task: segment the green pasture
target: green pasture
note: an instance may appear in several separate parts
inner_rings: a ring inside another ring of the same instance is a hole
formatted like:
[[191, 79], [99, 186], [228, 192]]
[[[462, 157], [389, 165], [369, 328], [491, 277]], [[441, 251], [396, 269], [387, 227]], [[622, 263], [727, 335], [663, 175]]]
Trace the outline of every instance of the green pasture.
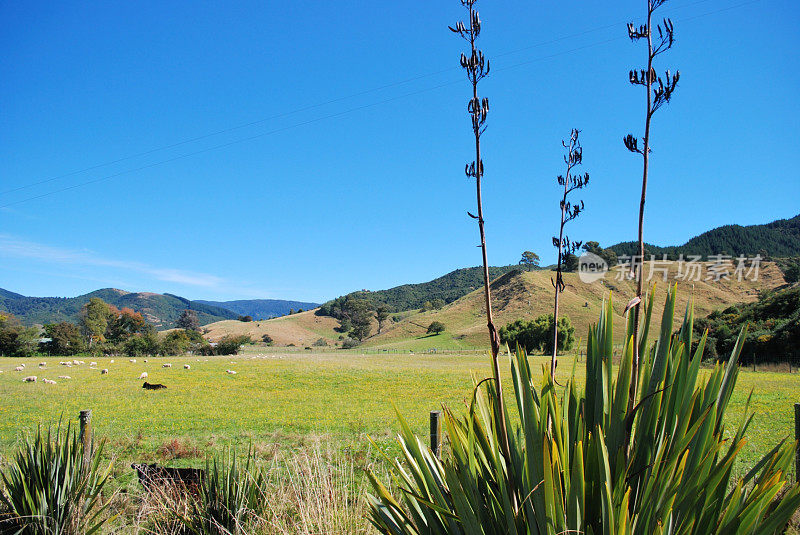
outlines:
[[[115, 458], [118, 474], [126, 480], [127, 465], [135, 461], [154, 461], [178, 464], [201, 464], [206, 453], [234, 444], [245, 448], [251, 444], [260, 451], [291, 450], [313, 440], [339, 450], [366, 452], [371, 448], [367, 436], [373, 437], [382, 447], [392, 448], [396, 420], [393, 404], [422, 435], [427, 433], [428, 413], [445, 404], [460, 412], [471, 391], [472, 375], [482, 378], [489, 374], [489, 360], [484, 354], [445, 354], [399, 353], [362, 355], [354, 352], [300, 353], [248, 347], [244, 353], [231, 357], [170, 357], [139, 359], [133, 364], [126, 358], [81, 358], [87, 364], [69, 368], [58, 365], [59, 358], [37, 359], [0, 359], [0, 458], [7, 456], [22, 437], [40, 425], [55, 424], [61, 419], [75, 422], [80, 409], [92, 409], [95, 436], [108, 439], [107, 454]], [[754, 372], [743, 369], [729, 412], [728, 431], [740, 423], [748, 394], [753, 391], [751, 410], [754, 414], [749, 443], [741, 458], [740, 470], [793, 433], [793, 404], [800, 401], [800, 374]], [[559, 366], [559, 382], [564, 383], [572, 368], [574, 356], [564, 356]], [[148, 382], [166, 384], [167, 390], [144, 391], [139, 376], [144, 371], [149, 373]], [[531, 357], [538, 375], [545, 357]], [[38, 383], [23, 383], [23, 376], [38, 375]], [[582, 383], [583, 367], [577, 362], [576, 377]], [[57, 380], [57, 385], [42, 384], [42, 378]], [[26, 371], [18, 372], [13, 369], [24, 361]], [[38, 361], [47, 360], [47, 367], [39, 369]], [[90, 360], [97, 361], [97, 369], [89, 369]], [[58, 379], [58, 375], [69, 375], [72, 379]], [[102, 368], [110, 369], [107, 375], [100, 374]], [[161, 367], [169, 361], [171, 368]]]

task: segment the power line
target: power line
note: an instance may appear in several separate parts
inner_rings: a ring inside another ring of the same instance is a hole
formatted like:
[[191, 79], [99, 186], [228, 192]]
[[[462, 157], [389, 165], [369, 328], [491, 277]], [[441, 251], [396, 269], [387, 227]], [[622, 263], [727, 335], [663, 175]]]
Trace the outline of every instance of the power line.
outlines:
[[[254, 135], [209, 147], [83, 182], [1, 205], [0, 208], [5, 208], [125, 175], [227, 147], [314, 123], [428, 92], [459, 83], [462, 79], [458, 79], [390, 98], [352, 108]], [[451, 68], [410, 78], [350, 95], [341, 97], [270, 117], [200, 136], [119, 159], [16, 188], [0, 192], [3, 195], [84, 172], [178, 146], [265, 122], [273, 119], [291, 115], [344, 100], [435, 75], [456, 70]], [[544, 56], [524, 61], [496, 69], [496, 71], [505, 71], [541, 61], [628, 38], [624, 36], [619, 36]], [[508, 55], [558, 41], [616, 26], [612, 24], [583, 31], [579, 33], [496, 55], [501, 56]], [[689, 21], [759, 2], [762, 0], [748, 0], [741, 3], [683, 19]], [[700, 0], [672, 10], [706, 2], [710, 0]]]
[[[448, 72], [456, 71], [459, 67], [454, 67], [422, 74], [314, 104], [309, 105], [289, 111], [225, 128], [150, 149], [55, 176], [5, 190], [0, 191], [0, 195], [5, 195], [65, 178], [173, 148], [238, 130], [254, 126], [273, 120], [287, 117], [353, 98], [395, 87]], [[529, 50], [622, 25], [624, 21], [591, 28], [571, 34], [493, 55], [495, 57], [502, 57], [515, 54]], [[711, 1], [712, 0], [698, 0], [672, 8], [668, 11], [675, 11]], [[538, 59], [528, 61], [537, 61]]]

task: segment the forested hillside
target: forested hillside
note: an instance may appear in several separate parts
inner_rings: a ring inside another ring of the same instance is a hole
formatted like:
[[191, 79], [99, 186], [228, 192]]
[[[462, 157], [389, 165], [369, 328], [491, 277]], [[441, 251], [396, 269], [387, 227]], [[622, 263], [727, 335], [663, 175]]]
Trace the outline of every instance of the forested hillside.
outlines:
[[744, 362], [751, 361], [755, 357], [759, 362], [768, 361], [777, 361], [800, 357], [800, 286], [794, 285], [787, 288], [762, 293], [757, 302], [733, 305], [723, 310], [713, 312], [708, 317], [698, 321], [698, 332], [708, 328], [707, 351], [709, 355], [725, 355], [730, 353], [743, 326], [748, 326], [747, 337], [742, 353]]
[[[371, 302], [373, 306], [384, 304], [392, 311], [398, 311], [422, 308], [428, 302], [441, 301], [445, 304], [452, 302], [480, 287], [483, 283], [482, 267], [471, 267], [456, 270], [428, 282], [412, 284], [406, 284], [385, 290], [373, 291], [359, 291], [346, 295], [358, 298], [366, 299]], [[521, 269], [518, 265], [489, 267], [490, 279], [494, 279], [511, 271]], [[320, 314], [329, 315], [331, 301], [321, 306]]]
[[225, 319], [237, 318], [237, 314], [232, 311], [190, 300], [171, 294], [144, 293], [133, 293], [111, 288], [106, 288], [73, 298], [57, 297], [27, 297], [0, 288], [0, 311], [10, 312], [26, 325], [54, 323], [63, 321], [76, 322], [82, 306], [95, 296], [119, 308], [128, 307], [142, 313], [147, 321], [160, 329], [174, 327], [176, 321], [183, 310], [188, 309], [195, 310], [202, 325]]
[[[719, 254], [754, 256], [758, 254], [774, 257], [793, 257], [800, 256], [800, 214], [790, 219], [781, 219], [766, 224], [745, 226], [737, 225], [727, 225], [715, 228], [691, 239], [682, 245], [662, 247], [646, 243], [645, 248], [648, 253], [658, 255], [667, 254], [670, 259], [676, 259], [680, 255], [699, 255], [706, 257], [710, 255]], [[636, 242], [624, 242], [608, 247], [618, 255], [631, 255], [638, 254]]]
[[319, 306], [319, 303], [272, 299], [253, 299], [251, 300], [213, 301], [198, 300], [194, 302], [225, 309], [242, 316], [250, 316], [254, 319], [266, 319], [285, 315], [293, 311], [314, 309]]

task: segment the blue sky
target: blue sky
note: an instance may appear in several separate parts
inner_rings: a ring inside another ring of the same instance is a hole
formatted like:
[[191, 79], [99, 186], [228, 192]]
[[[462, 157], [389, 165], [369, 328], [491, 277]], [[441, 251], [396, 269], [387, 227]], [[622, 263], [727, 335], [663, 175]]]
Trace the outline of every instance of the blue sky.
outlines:
[[[429, 2], [63, 2], [0, 2], [0, 80], [0, 287], [29, 295], [75, 295], [101, 287], [176, 293], [193, 299], [280, 298], [321, 301], [359, 288], [377, 289], [426, 280], [480, 262], [476, 224], [465, 215], [474, 208], [474, 185], [462, 173], [473, 149], [465, 103], [471, 91], [457, 63], [463, 44], [445, 27], [464, 16], [458, 0]], [[635, 239], [641, 162], [623, 148], [623, 135], [643, 132], [643, 93], [627, 83], [628, 69], [641, 67], [646, 51], [627, 39], [625, 22], [642, 20], [644, 1], [590, 2], [480, 1], [483, 48], [493, 67], [480, 92], [490, 99], [489, 127], [483, 139], [488, 253], [492, 265], [515, 263], [524, 249], [534, 250], [551, 263], [558, 215], [557, 175], [563, 171], [561, 139], [580, 127], [590, 185], [582, 194], [587, 210], [568, 230], [572, 238], [609, 244]], [[722, 223], [755, 224], [800, 213], [795, 130], [800, 121], [797, 93], [800, 7], [791, 0], [670, 0], [662, 10], [675, 21], [676, 47], [659, 59], [658, 70], [681, 69], [681, 82], [672, 102], [654, 118], [652, 168], [646, 216], [645, 240], [662, 245], [675, 244]]]

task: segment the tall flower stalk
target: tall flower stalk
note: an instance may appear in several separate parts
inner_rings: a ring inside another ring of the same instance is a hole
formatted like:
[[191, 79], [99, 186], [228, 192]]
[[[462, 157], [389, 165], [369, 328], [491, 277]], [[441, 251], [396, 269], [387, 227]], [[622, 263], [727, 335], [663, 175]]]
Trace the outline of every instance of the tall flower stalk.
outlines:
[[493, 380], [497, 399], [495, 405], [501, 440], [501, 450], [508, 463], [510, 455], [503, 398], [502, 382], [499, 369], [498, 356], [500, 344], [498, 332], [494, 324], [492, 306], [483, 212], [481, 183], [485, 171], [481, 155], [481, 137], [486, 128], [486, 120], [489, 109], [488, 97], [478, 98], [478, 83], [490, 73], [490, 63], [475, 45], [481, 30], [480, 16], [474, 7], [476, 0], [461, 0], [462, 5], [468, 10], [468, 25], [461, 21], [448, 28], [469, 43], [469, 55], [462, 53], [460, 59], [461, 66], [466, 72], [472, 87], [472, 97], [468, 102], [467, 110], [470, 116], [475, 145], [475, 160], [465, 166], [466, 176], [476, 179], [477, 215], [467, 212], [478, 224], [482, 257], [486, 315], [492, 359]]
[[581, 246], [581, 242], [572, 242], [564, 233], [566, 224], [577, 217], [584, 208], [584, 204], [582, 200], [574, 204], [568, 201], [568, 195], [576, 189], [581, 189], [587, 185], [589, 180], [588, 172], [583, 175], [573, 175], [574, 168], [582, 164], [582, 149], [579, 139], [579, 130], [572, 129], [569, 140], [561, 143], [567, 151], [564, 160], [566, 167], [566, 173], [557, 177], [558, 184], [563, 187], [563, 194], [560, 203], [560, 218], [559, 237], [553, 237], [553, 243], [558, 251], [555, 280], [551, 280], [555, 290], [554, 306], [553, 345], [553, 350], [551, 358], [550, 375], [554, 379], [557, 362], [558, 332], [559, 294], [565, 289], [562, 274], [566, 254], [572, 254]]
[[[647, 23], [636, 28], [632, 22], [628, 24], [628, 33], [631, 41], [646, 40], [648, 52], [646, 69], [629, 71], [629, 80], [631, 84], [641, 86], [645, 89], [646, 99], [645, 129], [641, 148], [638, 139], [629, 133], [623, 140], [627, 149], [642, 156], [643, 164], [642, 183], [638, 224], [638, 255], [632, 260], [632, 267], [637, 284], [637, 291], [629, 306], [634, 308], [634, 324], [633, 335], [636, 342], [639, 338], [639, 330], [641, 306], [643, 299], [643, 273], [644, 251], [643, 226], [649, 167], [651, 123], [652, 117], [661, 106], [669, 102], [678, 82], [680, 74], [677, 70], [673, 76], [668, 69], [663, 78], [657, 75], [654, 66], [655, 58], [670, 49], [674, 42], [674, 29], [672, 21], [666, 17], [661, 24], [656, 25], [657, 38], [654, 40], [652, 19], [655, 11], [668, 0], [647, 0]], [[643, 348], [640, 343], [634, 343], [632, 378], [629, 395], [629, 407], [634, 405], [638, 386], [640, 353]]]

